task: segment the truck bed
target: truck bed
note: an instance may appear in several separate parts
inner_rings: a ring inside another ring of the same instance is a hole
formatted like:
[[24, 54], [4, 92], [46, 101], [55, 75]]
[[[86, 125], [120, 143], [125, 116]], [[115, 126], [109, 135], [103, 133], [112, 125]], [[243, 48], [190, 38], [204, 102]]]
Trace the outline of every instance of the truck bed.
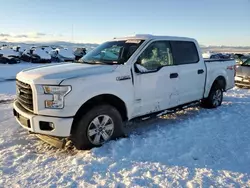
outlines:
[[[204, 97], [207, 97], [210, 91], [210, 89], [214, 81], [218, 76], [222, 76], [225, 78], [226, 86], [225, 91], [234, 87], [234, 76], [235, 72], [234, 70], [235, 60], [233, 59], [204, 59], [205, 64], [207, 69], [206, 86], [205, 88], [206, 88], [205, 92]], [[214, 63], [211, 63], [212, 62]]]

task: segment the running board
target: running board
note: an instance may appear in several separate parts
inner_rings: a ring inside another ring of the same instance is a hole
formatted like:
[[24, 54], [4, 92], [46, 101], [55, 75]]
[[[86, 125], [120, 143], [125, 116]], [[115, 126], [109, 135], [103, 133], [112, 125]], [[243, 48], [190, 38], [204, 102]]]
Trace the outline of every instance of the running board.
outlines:
[[184, 110], [188, 108], [197, 106], [201, 103], [199, 101], [196, 101], [182, 105], [172, 108], [158, 112], [153, 113], [148, 115], [143, 115], [145, 116], [138, 117], [132, 120], [132, 121], [136, 120], [143, 121], [153, 118], [159, 117], [165, 115], [171, 114], [176, 112], [179, 111]]
[[199, 102], [193, 102], [195, 103], [190, 103], [185, 105], [176, 107], [168, 110], [166, 110], [158, 114], [157, 113], [157, 117], [164, 115], [166, 115], [174, 113], [178, 111], [184, 110], [188, 108], [197, 106], [201, 103]]

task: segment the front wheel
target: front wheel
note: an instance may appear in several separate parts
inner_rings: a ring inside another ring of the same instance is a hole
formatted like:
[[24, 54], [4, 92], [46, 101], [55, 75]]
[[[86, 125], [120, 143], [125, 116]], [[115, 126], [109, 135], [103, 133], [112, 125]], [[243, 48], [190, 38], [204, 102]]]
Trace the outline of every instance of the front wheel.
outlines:
[[122, 136], [123, 134], [122, 124], [123, 124], [121, 116], [117, 109], [112, 106], [108, 105], [100, 105], [93, 108], [88, 112], [76, 121], [76, 125], [73, 131], [72, 132], [71, 139], [73, 143], [77, 149], [89, 149], [103, 145], [105, 143], [110, 140], [115, 139]]
[[223, 92], [222, 88], [217, 85], [214, 85], [211, 89], [211, 90], [208, 97], [202, 100], [201, 103], [202, 107], [209, 108], [216, 108], [221, 105], [221, 104], [223, 100]]

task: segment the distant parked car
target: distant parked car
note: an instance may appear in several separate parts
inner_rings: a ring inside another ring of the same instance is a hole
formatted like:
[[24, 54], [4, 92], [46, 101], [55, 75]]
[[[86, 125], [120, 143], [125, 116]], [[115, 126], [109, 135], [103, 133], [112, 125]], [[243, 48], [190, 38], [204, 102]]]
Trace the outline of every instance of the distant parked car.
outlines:
[[81, 58], [85, 55], [86, 55], [86, 48], [76, 48], [74, 52], [75, 58], [75, 60], [79, 60]]
[[20, 63], [19, 57], [19, 53], [13, 50], [14, 49], [6, 48], [1, 48], [0, 53], [0, 63], [3, 64], [13, 64]]
[[75, 60], [75, 57], [73, 49], [69, 48], [66, 49], [62, 48], [64, 49], [60, 49], [59, 48], [58, 53], [57, 57], [61, 60], [60, 61], [66, 62], [73, 61]]
[[33, 51], [32, 49], [27, 49], [25, 50], [24, 50], [20, 58], [20, 60], [27, 62], [31, 62], [31, 58]]
[[10, 48], [6, 47], [2, 47], [1, 49], [0, 47], [0, 55], [5, 56], [3, 57], [13, 56], [18, 57], [21, 55], [19, 53]]
[[250, 88], [250, 58], [249, 58], [240, 65], [237, 65], [236, 70], [235, 85], [241, 87], [246, 87]]
[[234, 54], [234, 58], [235, 60], [237, 65], [241, 65], [242, 64], [249, 58], [250, 58], [250, 56], [243, 54]]
[[230, 59], [231, 58], [230, 54], [226, 54], [219, 53], [215, 54], [214, 54], [210, 56], [210, 59]]
[[34, 63], [51, 63], [51, 57], [49, 53], [43, 49], [41, 48], [35, 48], [33, 51], [31, 58], [31, 62]]
[[47, 52], [40, 48], [36, 48], [32, 47], [31, 49], [28, 49], [23, 52], [21, 57], [20, 59], [27, 62], [36, 63], [51, 63], [51, 57]]

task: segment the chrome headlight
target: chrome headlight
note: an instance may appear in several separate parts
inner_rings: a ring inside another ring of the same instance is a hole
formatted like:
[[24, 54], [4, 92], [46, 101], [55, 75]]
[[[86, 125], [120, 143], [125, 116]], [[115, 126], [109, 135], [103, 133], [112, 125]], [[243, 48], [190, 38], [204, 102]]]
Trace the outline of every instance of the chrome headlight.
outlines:
[[64, 98], [71, 90], [71, 86], [43, 86], [44, 93], [46, 94], [53, 95], [53, 99], [51, 100], [45, 100], [45, 108], [49, 108], [62, 109], [64, 106]]

